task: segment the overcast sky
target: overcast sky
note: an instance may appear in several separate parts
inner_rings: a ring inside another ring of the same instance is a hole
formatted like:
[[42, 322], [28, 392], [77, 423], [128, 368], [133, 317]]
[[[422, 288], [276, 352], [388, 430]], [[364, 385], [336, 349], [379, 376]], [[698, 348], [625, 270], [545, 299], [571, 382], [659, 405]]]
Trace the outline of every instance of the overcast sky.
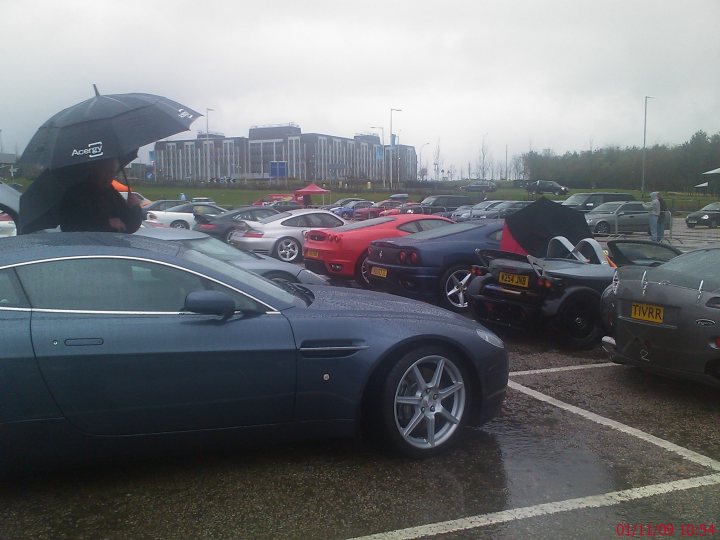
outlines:
[[[403, 144], [412, 144], [430, 164], [438, 146], [445, 167], [464, 168], [477, 162], [483, 142], [494, 161], [531, 150], [551, 149], [557, 153], [609, 146], [643, 146], [644, 97], [648, 94], [647, 145], [684, 143], [699, 129], [712, 134], [720, 132], [720, 0], [474, 0], [456, 1], [402, 0], [140, 1], [0, 0], [0, 135], [5, 152], [22, 152], [37, 127], [57, 111], [93, 96], [92, 83], [103, 93], [145, 92], [164, 95], [203, 113], [210, 107], [209, 128], [229, 136], [247, 136], [249, 126], [296, 122], [304, 131], [351, 137], [382, 125], [388, 140], [391, 108], [403, 109], [393, 114], [393, 128]], [[195, 130], [205, 130], [205, 117], [192, 124]]]

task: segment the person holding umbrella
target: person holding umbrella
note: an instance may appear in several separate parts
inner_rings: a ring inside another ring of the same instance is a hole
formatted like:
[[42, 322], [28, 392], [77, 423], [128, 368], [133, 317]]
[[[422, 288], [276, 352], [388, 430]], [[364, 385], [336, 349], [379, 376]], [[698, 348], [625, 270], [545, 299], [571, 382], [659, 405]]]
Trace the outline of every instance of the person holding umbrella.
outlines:
[[59, 209], [60, 228], [64, 232], [80, 231], [119, 232], [132, 233], [138, 230], [143, 219], [139, 198], [130, 192], [126, 201], [111, 184], [120, 166], [117, 157], [56, 170], [56, 176], [81, 177], [64, 194]]
[[139, 93], [101, 95], [95, 87], [95, 97], [62, 110], [50, 118], [37, 130], [20, 159], [20, 163], [42, 166], [44, 170], [22, 195], [20, 201], [20, 224], [18, 235], [60, 226], [63, 231], [86, 231], [133, 232], [139, 228], [142, 218], [138, 198], [129, 192], [127, 203], [112, 187], [111, 182], [116, 172], [136, 158], [140, 147], [176, 133], [189, 130], [190, 125], [200, 114], [182, 104], [161, 96]]

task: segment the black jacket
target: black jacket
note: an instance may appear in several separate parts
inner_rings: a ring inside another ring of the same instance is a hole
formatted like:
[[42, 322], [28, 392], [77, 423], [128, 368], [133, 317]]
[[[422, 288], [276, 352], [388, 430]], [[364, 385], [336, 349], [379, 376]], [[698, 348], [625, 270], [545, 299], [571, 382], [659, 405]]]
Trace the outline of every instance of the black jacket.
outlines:
[[109, 225], [108, 220], [113, 217], [121, 219], [124, 223], [126, 228], [125, 233], [134, 233], [140, 226], [143, 219], [142, 212], [139, 207], [131, 207], [123, 197], [111, 186], [101, 186], [89, 183], [81, 183], [71, 188], [65, 193], [60, 209], [60, 227], [63, 232], [79, 231], [118, 232]]

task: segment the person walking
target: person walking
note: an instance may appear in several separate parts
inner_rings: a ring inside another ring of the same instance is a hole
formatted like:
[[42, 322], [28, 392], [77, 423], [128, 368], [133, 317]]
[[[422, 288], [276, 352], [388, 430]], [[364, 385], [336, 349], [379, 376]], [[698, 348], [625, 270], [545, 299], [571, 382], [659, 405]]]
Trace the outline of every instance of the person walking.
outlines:
[[658, 229], [660, 219], [661, 211], [659, 196], [659, 192], [651, 192], [650, 197], [651, 199], [649, 203], [644, 203], [645, 208], [649, 210], [649, 224], [651, 239], [655, 242], [659, 242]]
[[657, 232], [658, 242], [662, 241], [664, 237], [664, 231], [669, 221], [672, 217], [668, 209], [667, 205], [660, 193], [658, 193], [657, 196], [659, 202], [660, 208], [660, 212], [658, 220], [658, 230]]

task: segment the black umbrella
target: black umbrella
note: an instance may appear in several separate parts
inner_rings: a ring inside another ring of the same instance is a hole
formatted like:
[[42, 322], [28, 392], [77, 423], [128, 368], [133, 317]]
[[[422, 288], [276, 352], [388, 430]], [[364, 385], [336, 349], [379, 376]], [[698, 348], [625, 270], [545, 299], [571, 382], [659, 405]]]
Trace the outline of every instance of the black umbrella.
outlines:
[[41, 126], [31, 140], [20, 159], [21, 163], [41, 165], [46, 169], [23, 194], [20, 201], [20, 233], [27, 233], [42, 229], [56, 227], [59, 223], [58, 207], [66, 190], [86, 177], [80, 173], [84, 165], [106, 159], [117, 158], [121, 167], [133, 160], [137, 155], [138, 148], [173, 134], [188, 130], [190, 125], [200, 114], [172, 100], [157, 95], [136, 93], [128, 94], [101, 95], [96, 91], [95, 97], [59, 112]]
[[193, 110], [165, 97], [149, 94], [135, 93], [108, 95], [100, 95], [96, 90], [96, 96], [57, 113], [41, 126], [31, 140], [20, 159], [20, 163], [35, 164], [49, 169], [53, 169], [85, 163], [101, 159], [125, 156], [140, 147], [171, 135], [188, 130], [192, 122], [201, 115]]
[[545, 257], [549, 240], [556, 236], [564, 236], [574, 245], [584, 238], [593, 237], [583, 213], [542, 197], [529, 205], [506, 218], [500, 248], [518, 252], [517, 247], [534, 256], [539, 257]]

